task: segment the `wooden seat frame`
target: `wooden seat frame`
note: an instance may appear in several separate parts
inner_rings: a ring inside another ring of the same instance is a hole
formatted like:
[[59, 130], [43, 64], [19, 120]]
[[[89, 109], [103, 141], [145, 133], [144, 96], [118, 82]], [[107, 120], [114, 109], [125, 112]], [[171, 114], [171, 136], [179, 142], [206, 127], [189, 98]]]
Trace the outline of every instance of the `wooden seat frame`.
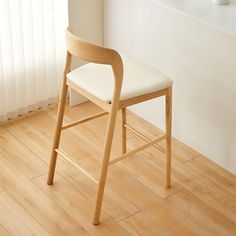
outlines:
[[[123, 63], [119, 53], [112, 49], [97, 46], [89, 43], [72, 34], [69, 29], [66, 30], [67, 52], [65, 70], [59, 102], [55, 131], [47, 183], [50, 185], [53, 184], [54, 175], [56, 166], [57, 154], [59, 154], [81, 171], [92, 180], [98, 184], [98, 188], [94, 215], [93, 224], [97, 225], [99, 222], [105, 186], [108, 168], [111, 165], [138, 152], [143, 150], [148, 147], [152, 146], [156, 147], [155, 144], [165, 139], [166, 141], [166, 187], [171, 187], [171, 131], [172, 109], [172, 86], [158, 91], [134, 97], [124, 100], [120, 100], [120, 96], [123, 78]], [[83, 169], [75, 163], [62, 151], [58, 149], [62, 130], [72, 127], [102, 116], [108, 114], [109, 116], [104, 145], [102, 165], [99, 179], [98, 181], [91, 176]], [[99, 99], [92, 94], [84, 90], [69, 80], [67, 80], [67, 75], [71, 70], [72, 56], [91, 63], [106, 64], [112, 67], [114, 78], [114, 84], [113, 97], [110, 103], [105, 102]], [[166, 133], [164, 136], [151, 140], [149, 139], [133, 128], [127, 125], [126, 118], [126, 107], [151, 99], [156, 98], [161, 96], [165, 96], [166, 106]], [[63, 126], [63, 120], [66, 97], [68, 87], [70, 87], [100, 107], [105, 111], [83, 119]], [[120, 109], [122, 112], [122, 155], [114, 160], [110, 161], [110, 155], [117, 114]], [[126, 130], [128, 129], [148, 143], [129, 152], [126, 151]]]

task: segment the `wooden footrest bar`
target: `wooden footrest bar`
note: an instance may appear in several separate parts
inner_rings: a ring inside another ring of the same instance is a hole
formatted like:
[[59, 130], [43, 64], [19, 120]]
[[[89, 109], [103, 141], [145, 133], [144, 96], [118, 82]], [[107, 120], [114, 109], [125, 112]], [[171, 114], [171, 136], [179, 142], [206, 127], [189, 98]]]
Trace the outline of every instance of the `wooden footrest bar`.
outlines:
[[[125, 127], [137, 136], [143, 140], [147, 142], [149, 142], [152, 140], [148, 138], [135, 129], [127, 125], [124, 125]], [[152, 146], [162, 152], [165, 153], [165, 151], [162, 147], [157, 145], [158, 144], [153, 144]]]
[[73, 127], [73, 126], [78, 125], [93, 119], [103, 116], [109, 113], [105, 111], [103, 112], [101, 112], [91, 116], [85, 118], [74, 122], [68, 124], [63, 126], [61, 129], [62, 130]]
[[56, 152], [62, 157], [70, 163], [84, 174], [90, 179], [96, 183], [98, 184], [98, 181], [89, 174], [88, 172], [78, 165], [68, 157], [65, 153], [58, 149], [55, 149]]
[[126, 153], [115, 159], [109, 162], [109, 165], [111, 165], [119, 161], [131, 156], [131, 155], [135, 155], [134, 154], [147, 148], [158, 142], [160, 142], [165, 139], [166, 139], [166, 135], [163, 136], [158, 138], [157, 138], [137, 148], [131, 151]]

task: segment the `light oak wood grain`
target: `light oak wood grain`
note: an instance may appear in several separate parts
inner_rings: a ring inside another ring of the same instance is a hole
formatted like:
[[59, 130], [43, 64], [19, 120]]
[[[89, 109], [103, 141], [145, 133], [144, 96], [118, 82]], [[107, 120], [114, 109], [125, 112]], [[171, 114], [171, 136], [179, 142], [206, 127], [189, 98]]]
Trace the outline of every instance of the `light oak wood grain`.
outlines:
[[[91, 223], [97, 185], [66, 161], [60, 158], [58, 162], [57, 175], [54, 186], [50, 187], [45, 184], [48, 169], [40, 168], [41, 163], [48, 163], [52, 137], [56, 114], [56, 108], [52, 107], [48, 110], [43, 110], [27, 115], [25, 119], [19, 119], [9, 122], [0, 128], [0, 136], [8, 135], [4, 139], [0, 139], [0, 146], [5, 148], [0, 154], [0, 185], [4, 191], [0, 193], [0, 210], [6, 213], [0, 216], [0, 235], [14, 235], [14, 232], [24, 232], [26, 236], [28, 232], [41, 232], [45, 232], [51, 235], [205, 235], [236, 235], [235, 209], [236, 203], [236, 177], [178, 141], [174, 143], [172, 163], [172, 170], [173, 188], [165, 190], [163, 183], [165, 176], [165, 154], [161, 151], [151, 147], [136, 155], [131, 159], [126, 159], [110, 167], [105, 191], [102, 218], [102, 224], [95, 228]], [[102, 117], [70, 130], [66, 131], [63, 143], [65, 149], [76, 155], [73, 160], [88, 171], [94, 178], [98, 178], [102, 157], [102, 150], [98, 147], [98, 139], [106, 135], [100, 134], [106, 125], [106, 117]], [[75, 118], [79, 119], [101, 111], [98, 107], [89, 102], [87, 102], [76, 107], [66, 107], [66, 122], [70, 122]], [[140, 129], [146, 132], [145, 135], [151, 138], [158, 136], [158, 129], [127, 110], [127, 120], [137, 124]], [[127, 151], [142, 145], [143, 141], [127, 133]], [[117, 123], [118, 132], [114, 137], [113, 144], [120, 155], [122, 150], [119, 144], [121, 137], [121, 126]], [[27, 170], [25, 163], [28, 158], [33, 158], [33, 166], [36, 171], [33, 175], [31, 170]], [[72, 147], [73, 138], [81, 142], [74, 142]], [[4, 151], [10, 154], [5, 156]], [[17, 152], [22, 155], [18, 157]]]
[[204, 156], [200, 155], [192, 160], [191, 162], [186, 163], [188, 168], [191, 168], [192, 171], [198, 172], [201, 176], [205, 176], [209, 179], [216, 183], [221, 187], [223, 191], [230, 192], [230, 193], [235, 195], [236, 193], [236, 176], [229, 172], [224, 169], [216, 164], [212, 162]]
[[[44, 142], [43, 148], [46, 145], [51, 146], [51, 141], [53, 137], [53, 132], [55, 124], [55, 119], [48, 115], [43, 112], [39, 114], [40, 115], [27, 117], [25, 120], [21, 120], [11, 125], [9, 129], [12, 135], [15, 135], [16, 138], [19, 138], [19, 142], [30, 142], [30, 139], [27, 138], [28, 135], [31, 135], [32, 140], [32, 144], [37, 145], [38, 142]], [[75, 158], [82, 158], [88, 155], [95, 153], [101, 149], [97, 149], [93, 142], [86, 138], [86, 133], [79, 132], [75, 133], [64, 131], [63, 136], [61, 140], [61, 148], [67, 153], [71, 156]], [[48, 163], [49, 158], [48, 158], [50, 152], [45, 155], [40, 155], [40, 158], [43, 158], [44, 161]], [[34, 140], [38, 140], [35, 143]]]
[[185, 214], [189, 219], [188, 221], [191, 221], [191, 226], [196, 233], [197, 229], [201, 235], [207, 234], [212, 235], [234, 235], [236, 230], [236, 226], [234, 218], [228, 217], [230, 218], [225, 217], [221, 212], [216, 209], [216, 206], [211, 206], [207, 202], [203, 201], [187, 190], [185, 190], [173, 196], [167, 200], [171, 207], [175, 208]]
[[[106, 189], [106, 193], [104, 197], [104, 212], [108, 215], [114, 220], [118, 221], [131, 215], [138, 211], [137, 207], [123, 197], [122, 193], [118, 193], [113, 190], [109, 183]], [[84, 186], [84, 191], [83, 191], [87, 198], [91, 199], [93, 202], [93, 197], [96, 192], [96, 188], [95, 184], [90, 187], [88, 182], [86, 182], [86, 179], [82, 178], [81, 174], [77, 173], [79, 171], [67, 172], [62, 174], [73, 184], [82, 191], [81, 186]], [[101, 163], [101, 154], [99, 155], [93, 155], [89, 157], [79, 161], [78, 164], [90, 174], [93, 178], [97, 178], [99, 175], [99, 171]], [[110, 174], [108, 178], [110, 180]]]
[[[4, 227], [10, 235], [15, 236], [28, 236], [32, 235], [45, 236], [49, 236], [50, 234], [26, 211], [13, 199], [6, 193], [5, 192], [0, 194], [0, 223], [2, 227]], [[0, 235], [3, 235], [0, 230]]]
[[[127, 113], [127, 118], [128, 122], [127, 123], [131, 125], [133, 127], [138, 127], [137, 129], [144, 135], [150, 138], [150, 139], [156, 137], [161, 136], [165, 133], [162, 130], [150, 123], [141, 117], [130, 111], [128, 112]], [[172, 158], [176, 158], [179, 160], [184, 162], [192, 159], [195, 157], [200, 155], [201, 154], [186, 145], [178, 140], [174, 138], [172, 138]], [[165, 152], [165, 141], [161, 143], [157, 144], [159, 150], [161, 150], [164, 154]]]
[[149, 164], [148, 162], [143, 159], [139, 158], [140, 157], [145, 155], [142, 153], [138, 154], [137, 154], [132, 158], [122, 161], [120, 165], [130, 173], [138, 180], [153, 191], [154, 193], [162, 198], [165, 198], [179, 191], [183, 188], [182, 186], [175, 182], [172, 183], [174, 183], [172, 188], [165, 188], [165, 186], [163, 186], [163, 181], [165, 181], [165, 177], [164, 173], [158, 172], [154, 166]]
[[0, 127], [0, 151], [1, 155], [7, 159], [11, 164], [19, 170], [26, 176], [29, 178], [33, 178], [39, 175], [44, 173], [48, 169], [47, 168], [46, 164], [41, 161], [22, 143], [21, 143], [15, 138], [5, 129]]
[[5, 191], [19, 204], [48, 232], [53, 235], [89, 235], [85, 229], [81, 226], [76, 224], [76, 221], [67, 214], [64, 210], [45, 194], [35, 185], [27, 178], [14, 167], [11, 164], [11, 163], [0, 154], [0, 164], [1, 168], [0, 183], [4, 188]]
[[187, 184], [186, 184], [185, 188], [187, 189], [204, 202], [211, 207], [215, 209], [219, 212], [226, 217], [230, 219], [235, 223], [236, 223], [236, 193], [235, 191], [231, 192], [229, 187], [229, 191], [226, 190], [221, 188], [221, 185], [214, 180], [207, 178], [207, 176], [202, 176], [202, 177], [195, 180]]
[[129, 235], [123, 227], [118, 224], [114, 221], [102, 214], [102, 220], [105, 224], [101, 227], [96, 227], [91, 224], [91, 219], [93, 212], [92, 210], [94, 206], [94, 197], [92, 201], [88, 198], [83, 193], [78, 196], [78, 190], [64, 178], [58, 176], [57, 184], [52, 187], [45, 185], [46, 176], [42, 176], [34, 180], [34, 183], [45, 193], [51, 198], [71, 217], [76, 220], [78, 225], [80, 225], [93, 235]]
[[63, 121], [64, 111], [66, 102], [66, 98], [68, 89], [68, 86], [66, 82], [66, 76], [69, 71], [70, 73], [72, 60], [72, 56], [67, 50], [66, 63], [63, 75], [63, 79], [61, 87], [61, 91], [59, 100], [58, 109], [56, 120], [55, 130], [54, 134], [52, 147], [51, 152], [50, 164], [49, 165], [48, 178], [47, 182], [50, 186], [53, 182], [54, 176], [57, 158], [57, 154], [56, 149], [58, 149], [60, 141], [61, 134]]
[[[154, 220], [146, 214], [142, 213], [144, 212], [140, 212], [120, 222], [120, 226], [121, 224], [130, 234], [134, 236], [143, 235], [147, 235], [147, 231], [148, 233], [148, 235], [159, 235], [168, 236], [173, 235], [171, 231], [167, 227], [160, 223]], [[142, 219], [146, 218], [145, 219], [145, 220]], [[155, 227], [152, 226], [155, 225]]]
[[[133, 151], [126, 152], [126, 129], [125, 125], [126, 121], [126, 107], [158, 97], [164, 96], [166, 100], [165, 110], [166, 120], [166, 135], [164, 137], [166, 141], [166, 159], [165, 174], [166, 172], [165, 184], [167, 188], [171, 188], [171, 152], [172, 148], [171, 143], [172, 137], [171, 133], [172, 121], [172, 83], [170, 83], [166, 86], [151, 92], [147, 92], [137, 96], [130, 97], [124, 100], [120, 98], [122, 87], [124, 70], [122, 58], [118, 52], [112, 49], [95, 45], [84, 40], [73, 34], [72, 29], [68, 28], [65, 32], [66, 36], [67, 52], [66, 61], [57, 114], [56, 123], [49, 167], [47, 184], [52, 186], [54, 178], [57, 158], [58, 154], [66, 159], [89, 177], [90, 175], [80, 168], [73, 160], [69, 160], [67, 155], [64, 154], [59, 147], [60, 143], [61, 131], [74, 125], [84, 123], [83, 121], [87, 121], [91, 120], [91, 115], [78, 122], [76, 121], [67, 125], [63, 125], [64, 113], [66, 101], [66, 96], [68, 88], [69, 87], [103, 109], [108, 113], [108, 118], [102, 153], [102, 161], [100, 173], [97, 183], [98, 183], [98, 188], [96, 196], [96, 201], [93, 220], [93, 224], [98, 225], [100, 222], [100, 218], [108, 170], [109, 165], [132, 155], [139, 151], [141, 151], [160, 140], [160, 137], [148, 142], [142, 146]], [[113, 80], [114, 84], [112, 94], [112, 98], [108, 102], [102, 100], [94, 94], [85, 89], [68, 76], [68, 74], [71, 70], [71, 64], [73, 56], [74, 57], [89, 63], [104, 64], [111, 67], [113, 74]], [[118, 113], [121, 108], [122, 110], [122, 156], [116, 159], [111, 161], [111, 152]]]
[[1, 224], [0, 226], [0, 235], [3, 236], [11, 236], [11, 235]]
[[[181, 189], [173, 189], [165, 191], [166, 189], [163, 185], [164, 173], [161, 175], [155, 174], [156, 170], [150, 173], [148, 172], [146, 174], [155, 175], [156, 181], [154, 190], [149, 186], [150, 180], [146, 181], [140, 181], [137, 176], [139, 176], [139, 172], [132, 172], [123, 167], [122, 161], [110, 168], [107, 186], [107, 192], [110, 189], [128, 202], [132, 203], [138, 209], [149, 206], [155, 203], [156, 198], [152, 198], [152, 194], [159, 198], [168, 196], [172, 194], [176, 191], [178, 191]], [[79, 161], [79, 165], [85, 169], [96, 179], [99, 173], [98, 172], [101, 160], [101, 154], [96, 154], [80, 160]], [[68, 178], [69, 181], [75, 181], [74, 183], [79, 189], [79, 183], [77, 183], [81, 177], [77, 172], [69, 173], [72, 177]], [[128, 210], [128, 203], [125, 205], [120, 207]], [[142, 164], [138, 163], [138, 168], [142, 168]], [[113, 201], [113, 204], [117, 202], [115, 197]], [[93, 194], [90, 192], [88, 192], [88, 197]], [[128, 145], [129, 147], [131, 141], [130, 139]], [[124, 162], [131, 161], [127, 159]], [[137, 198], [133, 198], [133, 196], [137, 196]], [[149, 171], [152, 168], [151, 165]], [[148, 198], [148, 201], [144, 200]], [[114, 186], [111, 185], [114, 184]]]
[[[91, 140], [91, 141], [96, 149], [97, 150], [102, 151], [105, 136], [105, 132], [107, 125], [108, 115], [105, 116], [91, 121], [85, 124], [83, 124], [79, 126], [77, 126], [70, 130], [71, 132], [75, 132], [76, 134], [85, 135], [87, 140]], [[67, 123], [71, 122], [74, 120], [78, 119], [78, 117], [82, 117], [83, 118], [90, 115], [102, 111], [96, 106], [88, 106], [89, 102], [85, 102], [79, 106], [73, 107], [73, 109], [69, 109], [67, 106], [65, 110], [65, 114], [64, 118]], [[121, 119], [121, 114], [119, 113], [117, 118], [118, 122], [117, 121], [116, 125], [112, 147], [111, 154], [111, 159], [116, 156], [120, 154], [122, 149], [121, 148], [122, 141], [121, 128], [121, 122], [119, 122]], [[129, 131], [127, 131], [127, 139], [128, 139], [135, 136]], [[84, 112], [85, 108], [86, 107], [90, 107], [87, 113]], [[57, 110], [56, 109], [52, 110], [55, 112]], [[92, 110], [91, 107], [95, 107]], [[53, 114], [49, 114], [52, 115], [53, 117]]]
[[[189, 165], [187, 165], [191, 162], [186, 162], [186, 165], [182, 164], [175, 156], [175, 152], [174, 151], [172, 161], [174, 167], [172, 171], [172, 176], [173, 180], [180, 184], [184, 187], [184, 184], [186, 184], [190, 182], [194, 179], [201, 177], [201, 173], [200, 173], [194, 168], [193, 168]], [[139, 157], [142, 159], [155, 167], [160, 173], [164, 173], [165, 161], [165, 156], [162, 152], [157, 150], [153, 148], [151, 148], [144, 151], [145, 154]]]

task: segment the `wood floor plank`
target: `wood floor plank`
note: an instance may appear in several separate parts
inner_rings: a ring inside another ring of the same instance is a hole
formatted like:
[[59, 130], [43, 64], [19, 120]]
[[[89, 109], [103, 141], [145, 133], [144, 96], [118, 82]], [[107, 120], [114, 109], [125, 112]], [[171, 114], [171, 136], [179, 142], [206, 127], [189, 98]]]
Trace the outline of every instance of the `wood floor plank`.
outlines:
[[118, 223], [121, 225], [132, 235], [135, 236], [141, 235], [146, 236], [146, 235], [153, 236], [159, 235], [164, 236], [169, 236], [174, 234], [170, 231], [169, 231], [168, 227], [163, 226], [162, 224], [155, 221], [150, 217], [142, 212], [140, 212], [138, 213], [133, 215], [125, 219]]
[[[122, 195], [122, 193], [116, 194], [118, 193], [113, 190], [112, 186], [107, 185], [105, 192], [103, 206], [103, 210], [108, 216], [116, 221], [119, 221], [139, 211], [140, 210], [131, 203], [133, 202], [128, 202]], [[95, 203], [95, 199], [97, 191], [97, 184], [91, 184], [87, 177], [81, 176], [82, 173], [76, 169], [74, 170], [69, 170], [61, 172], [63, 176], [75, 186], [82, 191], [85, 196], [93, 202]], [[98, 180], [98, 174], [101, 167], [96, 159], [95, 155], [83, 159], [79, 161], [79, 165], [85, 169], [92, 176]]]
[[[12, 123], [8, 129], [16, 138], [18, 138], [25, 144], [29, 147], [32, 147], [32, 145], [38, 146], [38, 142], [45, 144], [41, 148], [47, 148], [47, 156], [40, 156], [44, 161], [48, 163], [49, 162], [50, 152], [54, 129], [55, 123], [55, 119], [48, 115], [46, 112], [42, 111], [42, 113], [30, 116], [25, 119]], [[82, 133], [75, 134], [70, 131], [64, 131], [61, 140], [60, 148], [62, 149], [71, 156], [76, 159], [79, 159], [97, 152], [96, 148], [92, 142], [86, 138], [86, 134]], [[31, 137], [31, 139], [28, 138]]]
[[38, 159], [38, 157], [33, 154], [30, 150], [17, 140], [5, 129], [1, 127], [0, 128], [0, 149], [1, 155], [8, 159], [11, 163], [14, 166], [23, 173], [29, 178], [33, 178], [42, 174], [47, 170], [47, 165]]
[[[171, 199], [178, 195], [182, 193], [181, 191], [173, 195], [168, 198], [158, 202], [150, 207], [143, 210], [138, 213], [123, 220], [119, 222], [125, 228], [134, 235], [146, 235], [146, 231], [150, 235], [192, 235], [214, 235], [208, 225], [212, 219], [205, 221], [198, 219], [190, 214], [191, 202], [189, 204], [187, 208], [181, 208], [178, 201], [172, 203], [169, 199]], [[224, 229], [221, 229], [220, 233], [221, 232], [227, 232], [226, 236], [230, 234]]]
[[[66, 107], [65, 112], [65, 118], [68, 122], [88, 116], [103, 111], [99, 107], [92, 103], [88, 101], [78, 106], [75, 106], [71, 109], [70, 107]], [[107, 124], [108, 115], [101, 117], [98, 119], [93, 120], [86, 124], [86, 126], [96, 129], [102, 133], [106, 130]], [[116, 139], [121, 140], [121, 110], [118, 114], [117, 120], [115, 133], [114, 135]], [[134, 133], [133, 135], [130, 131], [127, 131], [127, 139], [134, 137]], [[55, 107], [53, 110], [55, 115], [57, 111]]]
[[87, 198], [82, 194], [72, 185], [66, 180], [58, 175], [58, 182], [52, 186], [45, 185], [46, 177], [42, 176], [34, 180], [35, 184], [39, 187], [51, 198], [59, 205], [72, 217], [88, 231], [92, 235], [122, 235], [129, 235], [129, 233], [115, 222], [108, 218], [102, 214], [101, 219], [101, 225], [95, 226], [91, 223], [92, 221], [94, 207], [94, 203]]
[[120, 222], [121, 225], [131, 232], [134, 231], [138, 235], [146, 235], [145, 232], [151, 233], [147, 235], [187, 235], [185, 236], [211, 235], [200, 228], [197, 222], [188, 217], [182, 212], [164, 202], [163, 204], [154, 206], [152, 208], [145, 210], [130, 217]]
[[197, 171], [201, 176], [205, 176], [209, 179], [218, 184], [224, 191], [229, 192], [234, 195], [236, 195], [236, 176], [227, 171], [215, 163], [214, 163], [205, 157], [203, 156], [199, 156], [195, 158], [188, 162], [186, 162], [186, 165], [192, 170], [196, 172]]
[[[10, 235], [15, 236], [25, 236], [32, 235], [45, 236], [49, 236], [49, 233], [37, 222], [16, 202], [5, 192], [0, 194], [0, 221], [2, 226]], [[1, 232], [0, 235], [2, 235]]]
[[[91, 102], [90, 101], [86, 101], [78, 105], [71, 107], [69, 106], [69, 102], [68, 100], [65, 109], [65, 117], [64, 117], [68, 122], [67, 117], [68, 119], [67, 114], [68, 116], [72, 115], [74, 116], [75, 114], [75, 119], [82, 119], [86, 117], [86, 116], [90, 116], [96, 113], [103, 111], [102, 109]], [[56, 112], [57, 114], [58, 106], [52, 106], [54, 107], [50, 107], [50, 109], [47, 109], [47, 112], [52, 112], [55, 117]], [[71, 121], [70, 119], [69, 121]]]
[[211, 207], [215, 209], [220, 212], [226, 217], [233, 220], [236, 224], [236, 193], [233, 193], [229, 191], [225, 191], [225, 189], [222, 189], [220, 185], [216, 182], [210, 179], [206, 176], [202, 176], [201, 178], [196, 179], [196, 180], [185, 185], [185, 188], [192, 192], [196, 197], [200, 199]]
[[[187, 164], [189, 162], [182, 162], [175, 158], [172, 158], [172, 179], [183, 186], [188, 183], [201, 176], [202, 173], [199, 172], [194, 168]], [[165, 154], [158, 150], [153, 148], [149, 148], [144, 151], [145, 155], [140, 155], [140, 158], [154, 166], [157, 170], [158, 171], [164, 175], [165, 173], [166, 159]]]
[[[147, 155], [145, 152], [140, 152], [129, 158], [122, 160], [119, 164], [130, 173], [137, 179], [146, 186], [151, 189], [154, 193], [163, 198], [165, 198], [181, 190], [183, 187], [182, 185], [178, 183], [173, 180], [172, 187], [170, 188], [166, 188], [165, 185], [165, 173], [160, 171], [154, 166], [146, 161]], [[134, 138], [129, 140], [130, 145], [133, 148], [137, 146], [137, 140], [139, 144], [139, 141]], [[157, 156], [157, 158], [163, 158], [158, 156]]]
[[11, 235], [0, 223], [0, 235], [3, 236], [11, 236]]
[[0, 164], [1, 168], [0, 177], [0, 183], [3, 187], [6, 192], [19, 204], [38, 222], [44, 227], [46, 231], [53, 235], [88, 235], [87, 231], [74, 220], [58, 205], [41, 191], [28, 179], [22, 174], [7, 160], [0, 154]]
[[[150, 138], [161, 137], [164, 133], [162, 130], [150, 123], [141, 117], [134, 113], [129, 111], [127, 116], [127, 121], [132, 127], [136, 127], [141, 133]], [[183, 143], [174, 138], [172, 140], [172, 150], [173, 158], [175, 158], [180, 161], [186, 161], [190, 160], [195, 157], [200, 155], [199, 153]], [[164, 142], [162, 142], [157, 145], [161, 148], [161, 149], [164, 153], [166, 147]]]
[[231, 218], [227, 217], [216, 209], [211, 206], [197, 197], [187, 190], [184, 190], [174, 195], [167, 199], [167, 203], [171, 206], [175, 207], [184, 213], [185, 213], [186, 217], [190, 218], [193, 222], [197, 222], [199, 229], [195, 229], [203, 236], [204, 231], [209, 233], [209, 235], [236, 235], [236, 225], [235, 221]]
[[[107, 124], [108, 116], [107, 114], [106, 116], [100, 117], [94, 120], [90, 121], [84, 125], [83, 124], [75, 127], [70, 130], [76, 134], [78, 134], [83, 133], [86, 137], [87, 139], [91, 140], [96, 147], [101, 152], [103, 147], [104, 141], [106, 128]], [[98, 109], [96, 105], [95, 105], [90, 102], [87, 102], [83, 104], [72, 108], [66, 107], [65, 112], [65, 118], [64, 118], [67, 122], [71, 122], [77, 119], [84, 118], [85, 116], [93, 114], [102, 110]], [[112, 150], [112, 156], [115, 156], [121, 152], [121, 113], [119, 113], [117, 118], [116, 127], [114, 135]], [[134, 137], [134, 135], [129, 131], [127, 131], [127, 139]], [[83, 106], [89, 107], [89, 111], [85, 114]], [[54, 109], [54, 113], [53, 117], [57, 116], [56, 115], [56, 109]]]
[[151, 208], [142, 211], [121, 221], [120, 224], [135, 235], [144, 235], [148, 231], [150, 235], [212, 235], [220, 236], [223, 235], [235, 235], [236, 226], [234, 222], [196, 197], [186, 189], [171, 196], [160, 205], [157, 204]]
[[[106, 200], [111, 190], [113, 195], [117, 195], [116, 198], [122, 198], [126, 201], [119, 211], [120, 211], [126, 207], [127, 209], [123, 213], [121, 212], [117, 215], [123, 214], [125, 216], [126, 212], [132, 215], [135, 211], [133, 212], [129, 210], [133, 208], [134, 205], [136, 209], [141, 210], [148, 208], [163, 200], [157, 195], [149, 188], [142, 183], [125, 169], [120, 165], [114, 165], [109, 169], [106, 187], [105, 190], [105, 202], [104, 206], [105, 210], [107, 204]], [[96, 190], [96, 186], [94, 183], [94, 188], [90, 187], [93, 185], [88, 185], [88, 178], [76, 169], [72, 170], [64, 170], [60, 173], [80, 191], [84, 193], [88, 198], [92, 198], [95, 194]], [[98, 155], [91, 155], [90, 157], [80, 160], [79, 164], [91, 174], [95, 179], [98, 175], [99, 171], [99, 164]], [[116, 216], [118, 208], [115, 212], [108, 213], [112, 217]], [[113, 205], [118, 203], [113, 200]], [[116, 219], [120, 219], [117, 216]], [[107, 202], [111, 201], [112, 199]]]
[[[236, 177], [177, 140], [173, 139], [172, 175], [173, 185], [172, 189], [166, 189], [164, 185], [165, 175], [165, 142], [160, 143], [161, 151], [151, 147], [142, 152], [113, 165], [109, 169], [103, 204], [102, 221], [99, 226], [93, 226], [91, 223], [97, 189], [97, 185], [82, 173], [66, 161], [59, 157], [53, 186], [46, 185], [46, 178], [56, 115], [56, 106], [35, 112], [23, 118], [19, 118], [0, 127], [0, 212], [6, 212], [6, 214], [0, 214], [0, 235], [16, 235], [18, 227], [20, 235], [42, 235], [46, 234], [55, 235], [178, 235], [217, 235], [236, 235]], [[101, 118], [63, 132], [61, 147], [71, 155], [73, 160], [89, 172], [94, 177], [98, 179], [107, 117], [99, 117]], [[87, 102], [78, 106], [66, 108], [65, 123], [102, 111], [90, 102]], [[128, 122], [150, 138], [162, 135], [162, 131], [131, 112], [128, 112]], [[112, 159], [121, 153], [121, 142], [120, 125], [117, 121], [118, 130], [115, 134]], [[143, 144], [141, 140], [128, 133], [128, 151]]]

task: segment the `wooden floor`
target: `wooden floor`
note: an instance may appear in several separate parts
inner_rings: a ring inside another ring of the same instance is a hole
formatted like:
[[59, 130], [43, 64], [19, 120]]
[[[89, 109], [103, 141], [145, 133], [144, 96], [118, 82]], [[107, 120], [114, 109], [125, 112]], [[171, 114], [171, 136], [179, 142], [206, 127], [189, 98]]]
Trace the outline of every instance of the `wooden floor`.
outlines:
[[[164, 170], [165, 160], [163, 152], [165, 148], [164, 142], [159, 145], [160, 151], [152, 147], [130, 158], [124, 160], [110, 167], [106, 189], [101, 220], [101, 224], [97, 227], [91, 224], [95, 201], [96, 185], [79, 171], [65, 161], [59, 158], [55, 180], [55, 184], [51, 186], [46, 186], [46, 179], [49, 160], [50, 148], [55, 123], [56, 107], [35, 112], [10, 122], [0, 127], [0, 235], [14, 235], [18, 236], [37, 235], [41, 236], [48, 235], [62, 236], [73, 235], [146, 235], [179, 235], [183, 236], [194, 235], [217, 235], [221, 236], [230, 235], [236, 235], [236, 177], [229, 173], [188, 147], [176, 140], [173, 140], [173, 187], [165, 190], [164, 183]], [[105, 133], [107, 116], [80, 126], [64, 131], [61, 144], [62, 149], [74, 158], [72, 159], [84, 168], [94, 177], [98, 177], [102, 146]], [[67, 107], [66, 111], [65, 122], [82, 118], [100, 110], [89, 102], [73, 108]], [[149, 137], [160, 136], [162, 132], [140, 118], [129, 112], [128, 117], [128, 123], [145, 133]], [[121, 144], [120, 126], [118, 121], [112, 157], [120, 153]], [[131, 149], [144, 143], [129, 132], [128, 137], [128, 148]]]

